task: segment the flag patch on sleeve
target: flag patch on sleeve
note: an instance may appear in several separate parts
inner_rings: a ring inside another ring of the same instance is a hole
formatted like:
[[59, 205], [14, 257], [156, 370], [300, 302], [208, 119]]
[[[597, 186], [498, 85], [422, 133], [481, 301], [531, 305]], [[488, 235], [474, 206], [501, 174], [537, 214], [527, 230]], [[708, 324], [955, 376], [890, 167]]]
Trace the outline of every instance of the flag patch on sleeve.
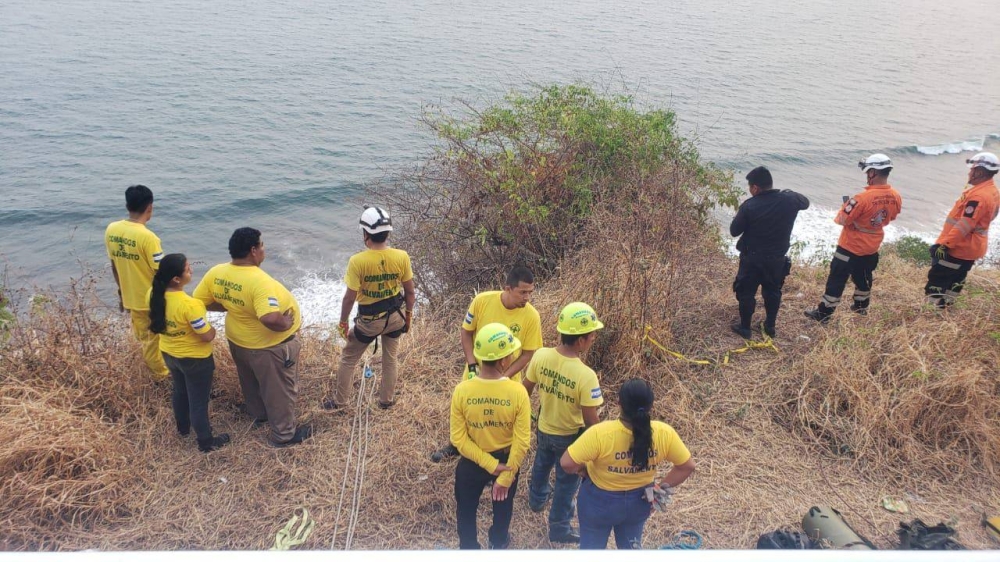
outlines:
[[206, 326], [206, 321], [202, 318], [198, 318], [190, 322], [192, 327], [196, 330], [200, 330]]
[[270, 307], [274, 307], [275, 308], [279, 307], [278, 299], [275, 297], [268, 297], [268, 303]]
[[472, 324], [474, 319], [474, 315], [471, 312], [467, 312], [464, 322], [466, 324]]
[[159, 263], [162, 259], [165, 253], [161, 252], [157, 252], [159, 253], [154, 253], [152, 257], [154, 263]]
[[600, 387], [591, 390], [591, 398], [594, 399], [602, 397], [602, 391]]

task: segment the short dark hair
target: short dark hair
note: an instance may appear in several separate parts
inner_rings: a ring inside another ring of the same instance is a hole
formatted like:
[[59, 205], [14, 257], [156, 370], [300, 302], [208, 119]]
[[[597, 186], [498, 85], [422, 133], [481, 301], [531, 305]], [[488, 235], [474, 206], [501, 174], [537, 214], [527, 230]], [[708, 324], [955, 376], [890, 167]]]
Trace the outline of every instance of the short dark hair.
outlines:
[[521, 282], [529, 284], [534, 284], [534, 276], [532, 271], [525, 266], [516, 266], [511, 269], [506, 278], [506, 286], [517, 288]]
[[250, 227], [242, 227], [236, 229], [229, 240], [229, 250], [230, 256], [234, 259], [240, 259], [248, 256], [252, 248], [257, 247], [260, 243], [261, 235], [260, 231]]
[[378, 233], [368, 233], [365, 231], [366, 236], [374, 243], [379, 244], [384, 243], [388, 239], [390, 232], [386, 231]]
[[485, 366], [494, 367], [498, 365], [502, 359], [500, 360], [494, 360], [490, 361], [486, 360], [481, 360], [482, 365], [485, 367]]
[[772, 189], [773, 185], [773, 180], [770, 172], [765, 166], [760, 166], [750, 171], [746, 176], [746, 179], [750, 185], [755, 185], [764, 190]]
[[888, 177], [892, 169], [893, 168], [887, 168], [880, 170], [876, 169], [872, 169], [876, 172], [876, 174], [884, 178]]
[[144, 213], [153, 202], [153, 192], [147, 187], [140, 184], [136, 184], [127, 188], [125, 194], [127, 210], [132, 213]]
[[580, 339], [586, 336], [588, 334], [562, 334], [561, 332], [560, 337], [561, 345], [572, 346]]

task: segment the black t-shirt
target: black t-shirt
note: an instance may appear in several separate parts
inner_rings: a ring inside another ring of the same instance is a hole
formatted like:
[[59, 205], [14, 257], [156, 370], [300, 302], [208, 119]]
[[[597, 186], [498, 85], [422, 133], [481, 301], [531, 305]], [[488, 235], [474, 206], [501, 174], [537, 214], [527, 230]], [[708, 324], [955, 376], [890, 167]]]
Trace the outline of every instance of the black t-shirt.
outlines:
[[798, 212], [809, 208], [809, 201], [805, 196], [790, 190], [779, 191], [772, 189], [761, 192], [742, 203], [730, 226], [731, 236], [741, 236], [736, 246], [741, 255], [774, 256], [784, 256], [789, 250], [791, 232]]

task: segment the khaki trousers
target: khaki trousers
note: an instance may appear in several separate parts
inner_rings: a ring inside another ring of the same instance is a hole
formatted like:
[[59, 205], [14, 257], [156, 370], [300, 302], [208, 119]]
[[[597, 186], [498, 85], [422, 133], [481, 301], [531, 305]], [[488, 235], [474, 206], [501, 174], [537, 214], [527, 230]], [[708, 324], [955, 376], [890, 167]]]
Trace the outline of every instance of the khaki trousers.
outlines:
[[[238, 377], [245, 401], [248, 415], [257, 420], [268, 420], [270, 428], [270, 439], [272, 443], [280, 444], [288, 441], [294, 436], [296, 428], [295, 404], [298, 392], [297, 383], [298, 359], [301, 348], [301, 340], [297, 336], [291, 340], [265, 349], [251, 349], [240, 347], [229, 340], [229, 346], [237, 371]], [[295, 362], [291, 367], [284, 367], [287, 360]]]
[[[333, 401], [340, 406], [347, 405], [353, 393], [353, 376], [356, 371], [356, 367], [365, 351], [372, 343], [366, 344], [354, 338], [353, 333], [343, 350], [337, 376], [337, 385]], [[380, 344], [382, 356], [379, 392], [379, 401], [385, 404], [391, 403], [394, 399], [394, 394], [397, 377], [397, 358], [399, 338], [382, 337]], [[360, 317], [355, 319], [355, 329], [361, 333], [370, 337], [398, 330], [405, 325], [405, 317], [400, 311], [389, 314], [388, 321], [385, 317], [372, 320], [365, 320]]]
[[154, 380], [165, 380], [170, 377], [170, 373], [164, 361], [159, 348], [159, 335], [150, 331], [150, 324], [149, 311], [129, 310], [134, 335], [141, 345], [143, 358], [148, 368], [152, 371]]

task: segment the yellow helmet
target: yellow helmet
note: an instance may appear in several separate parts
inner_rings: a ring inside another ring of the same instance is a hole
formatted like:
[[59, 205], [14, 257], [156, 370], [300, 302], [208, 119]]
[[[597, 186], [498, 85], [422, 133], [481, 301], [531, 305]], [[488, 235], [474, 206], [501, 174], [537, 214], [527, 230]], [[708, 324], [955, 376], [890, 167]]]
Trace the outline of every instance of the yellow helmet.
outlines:
[[493, 323], [485, 325], [477, 332], [474, 344], [474, 356], [481, 361], [497, 361], [512, 354], [521, 348], [521, 343], [511, 332], [508, 327], [500, 323]]
[[603, 323], [599, 320], [594, 310], [588, 305], [582, 302], [574, 302], [567, 305], [561, 310], [558, 321], [557, 330], [560, 334], [575, 335], [583, 335], [595, 331], [604, 327]]

